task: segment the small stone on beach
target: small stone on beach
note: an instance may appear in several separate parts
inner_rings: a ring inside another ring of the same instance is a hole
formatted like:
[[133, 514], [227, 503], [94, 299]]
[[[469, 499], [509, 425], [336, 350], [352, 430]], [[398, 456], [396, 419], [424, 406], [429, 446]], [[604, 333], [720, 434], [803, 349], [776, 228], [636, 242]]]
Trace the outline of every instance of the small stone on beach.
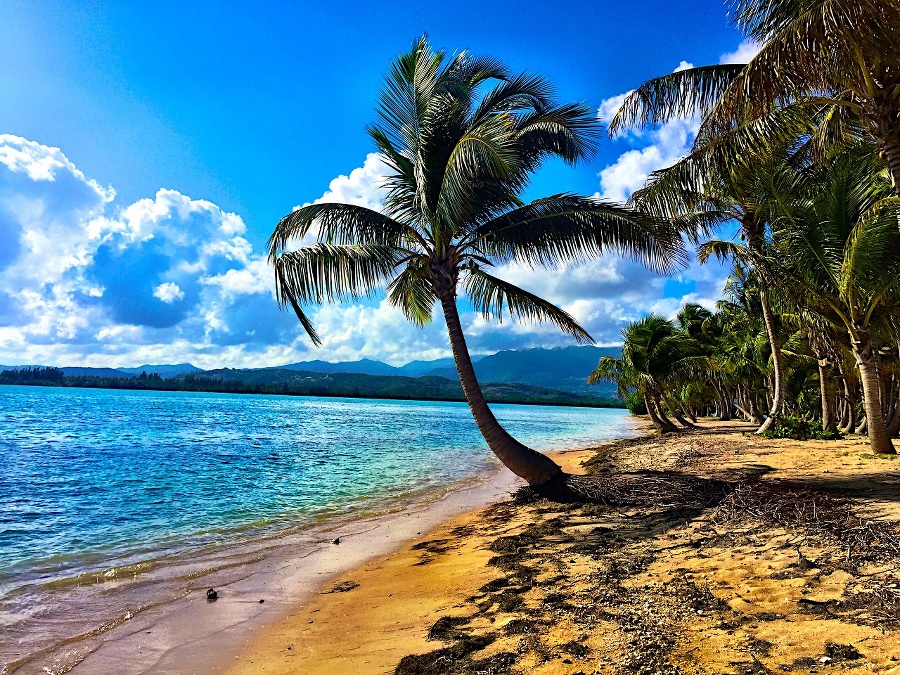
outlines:
[[339, 537], [332, 540], [332, 544], [339, 545], [341, 542], [340, 537]]

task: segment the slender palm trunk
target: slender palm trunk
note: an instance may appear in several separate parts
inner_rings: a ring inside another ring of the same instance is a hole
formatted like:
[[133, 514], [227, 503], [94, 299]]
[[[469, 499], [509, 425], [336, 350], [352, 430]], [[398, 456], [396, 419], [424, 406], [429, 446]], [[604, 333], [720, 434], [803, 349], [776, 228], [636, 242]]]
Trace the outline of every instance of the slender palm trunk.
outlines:
[[665, 433], [673, 430], [667, 426], [660, 417], [657, 412], [657, 410], [653, 402], [648, 394], [644, 394], [644, 400], [647, 411], [653, 423], [661, 433]]
[[856, 382], [854, 377], [852, 387], [849, 379], [851, 375], [846, 372], [843, 363], [843, 359], [839, 359], [838, 364], [839, 370], [842, 376], [845, 398], [845, 416], [839, 429], [843, 433], [849, 433], [853, 432], [857, 424], [856, 413]]
[[549, 458], [520, 443], [501, 427], [489, 407], [478, 383], [462, 329], [454, 295], [447, 295], [440, 298], [456, 366], [464, 393], [476, 423], [489, 447], [506, 467], [532, 485], [541, 485], [559, 476], [562, 472], [561, 468]]
[[830, 376], [831, 366], [827, 359], [818, 358], [818, 367], [820, 383], [820, 391], [822, 411], [822, 426], [823, 430], [833, 432], [837, 431], [837, 423], [835, 415], [834, 402], [834, 395]]
[[764, 294], [761, 298], [761, 304], [764, 322], [772, 353], [774, 375], [773, 398], [768, 416], [759, 428], [756, 433], [762, 434], [773, 426], [782, 413], [784, 401], [784, 389], [785, 369], [781, 346], [773, 313]]
[[752, 418], [752, 422], [758, 426], [762, 424], [764, 420], [758, 404], [758, 400], [753, 392], [749, 392], [749, 411]]
[[663, 430], [667, 432], [677, 432], [679, 429], [668, 417], [664, 411], [659, 393], [655, 393], [651, 395], [651, 401], [656, 411], [656, 413], [663, 426]]
[[856, 338], [852, 340], [852, 346], [859, 370], [866, 414], [866, 421], [870, 446], [875, 454], [897, 454], [888, 435], [882, 410], [881, 397], [881, 387], [876, 365], [876, 358], [870, 338], [865, 330], [856, 329]]
[[[782, 413], [784, 402], [784, 389], [785, 369], [774, 315], [767, 301], [765, 288], [761, 286], [761, 303], [764, 322], [772, 354], [774, 374], [774, 382], [772, 394], [772, 400], [768, 416], [755, 433], [761, 434], [773, 426]], [[749, 219], [741, 224], [747, 237], [748, 246], [757, 253], [762, 253], [764, 248], [765, 224], [755, 219]]]
[[672, 407], [671, 410], [673, 417], [685, 428], [695, 428], [695, 425], [688, 421], [681, 413], [678, 409]]

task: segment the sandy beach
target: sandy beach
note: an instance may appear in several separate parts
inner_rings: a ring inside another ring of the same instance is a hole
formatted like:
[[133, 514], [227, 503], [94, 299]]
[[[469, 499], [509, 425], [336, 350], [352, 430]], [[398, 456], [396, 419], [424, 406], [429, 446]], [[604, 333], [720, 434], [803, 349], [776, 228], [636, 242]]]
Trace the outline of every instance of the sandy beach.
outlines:
[[559, 456], [568, 472], [634, 478], [614, 485], [619, 505], [563, 505], [519, 497], [455, 516], [401, 547], [336, 576], [299, 608], [253, 632], [228, 673], [531, 673], [576, 675], [580, 673], [753, 673], [822, 671], [900, 673], [900, 552], [897, 548], [900, 517], [900, 462], [870, 454], [864, 437], [832, 442], [761, 439], [746, 424], [705, 422], [695, 431], [661, 438], [652, 435]]

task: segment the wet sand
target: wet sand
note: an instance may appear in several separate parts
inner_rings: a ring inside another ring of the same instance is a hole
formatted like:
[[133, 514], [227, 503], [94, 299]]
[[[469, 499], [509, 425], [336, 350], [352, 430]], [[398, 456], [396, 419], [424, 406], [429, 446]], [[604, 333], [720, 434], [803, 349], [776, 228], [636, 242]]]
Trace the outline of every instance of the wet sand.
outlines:
[[[900, 461], [870, 455], [864, 438], [832, 442], [772, 441], [756, 437], [748, 424], [707, 422], [697, 431], [663, 438], [647, 437], [563, 456], [569, 472], [586, 471], [600, 477], [630, 475], [637, 479], [621, 490], [625, 505], [558, 505], [545, 500], [505, 501], [453, 517], [413, 541], [339, 575], [300, 607], [250, 635], [227, 673], [511, 673], [564, 674], [645, 672], [650, 673], [900, 672], [900, 550], [896, 549], [900, 516]], [[670, 490], [653, 497], [655, 484], [684, 486], [684, 500]]]
[[[211, 570], [207, 561], [199, 567], [189, 593], [154, 607], [142, 608], [116, 626], [95, 635], [84, 635], [11, 671], [17, 674], [70, 672], [80, 675], [125, 675], [141, 673], [214, 673], [224, 671], [250, 637], [314, 597], [328, 580], [376, 556], [383, 555], [455, 515], [505, 498], [517, 487], [514, 475], [499, 471], [483, 478], [469, 488], [458, 488], [411, 504], [387, 514], [348, 520], [255, 542], [244, 551], [233, 547], [223, 552], [223, 568]], [[208, 603], [204, 592], [210, 586], [217, 588], [218, 600]]]

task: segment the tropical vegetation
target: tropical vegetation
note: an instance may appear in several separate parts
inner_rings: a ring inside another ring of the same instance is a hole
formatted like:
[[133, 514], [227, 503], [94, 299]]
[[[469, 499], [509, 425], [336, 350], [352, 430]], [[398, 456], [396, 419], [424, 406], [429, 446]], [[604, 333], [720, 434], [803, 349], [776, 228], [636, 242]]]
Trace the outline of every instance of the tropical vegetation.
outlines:
[[303, 306], [366, 297], [381, 288], [409, 320], [421, 326], [432, 320], [435, 304], [441, 306], [462, 388], [475, 420], [490, 448], [509, 469], [532, 485], [547, 485], [562, 476], [560, 467], [549, 458], [520, 443], [500, 426], [487, 404], [474, 372], [456, 302], [461, 294], [486, 318], [549, 321], [581, 343], [593, 339], [572, 316], [548, 301], [493, 274], [495, 266], [512, 263], [548, 268], [609, 252], [627, 254], [662, 272], [671, 269], [683, 251], [680, 234], [663, 220], [589, 197], [561, 193], [524, 204], [520, 196], [534, 173], [548, 157], [575, 163], [591, 155], [600, 136], [595, 114], [587, 105], [557, 103], [546, 80], [530, 74], [513, 74], [497, 60], [462, 53], [452, 56], [433, 50], [423, 37], [390, 66], [370, 135], [389, 173], [385, 183], [387, 194], [382, 212], [346, 204], [327, 203], [305, 206], [282, 218], [268, 242], [279, 302], [292, 308], [314, 343], [320, 340]]
[[[591, 379], [614, 379], [623, 393], [644, 395], [653, 421], [663, 432], [678, 428], [670, 419], [706, 413], [726, 420], [737, 414], [760, 425], [760, 433], [810, 434], [831, 437], [838, 432], [865, 432], [875, 453], [895, 453], [891, 439], [900, 432], [900, 333], [897, 319], [900, 314], [900, 2], [896, 0], [736, 0], [734, 17], [747, 38], [760, 47], [749, 63], [692, 68], [650, 80], [629, 94], [611, 125], [611, 132], [695, 115], [700, 122], [691, 153], [672, 166], [657, 172], [629, 200], [636, 209], [673, 224], [699, 245], [697, 258], [729, 260], [733, 268], [724, 296], [713, 312], [688, 304], [676, 320], [647, 316], [625, 329], [622, 359], [601, 361]], [[645, 331], [651, 324], [675, 358], [654, 358], [662, 342], [648, 341]], [[709, 239], [736, 224], [741, 241]]]

